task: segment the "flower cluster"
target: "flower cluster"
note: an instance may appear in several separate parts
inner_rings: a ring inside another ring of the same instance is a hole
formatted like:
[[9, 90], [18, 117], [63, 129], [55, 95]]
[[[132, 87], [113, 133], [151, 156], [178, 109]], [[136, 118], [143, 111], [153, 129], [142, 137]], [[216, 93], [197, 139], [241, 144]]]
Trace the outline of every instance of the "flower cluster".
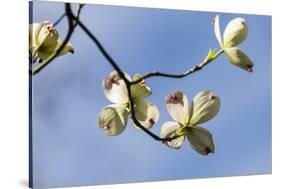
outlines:
[[199, 126], [199, 125], [208, 121], [215, 117], [219, 111], [220, 107], [220, 98], [214, 95], [213, 92], [207, 90], [199, 93], [195, 96], [191, 104], [189, 104], [188, 98], [183, 92], [179, 91], [175, 91], [170, 95], [166, 97], [166, 103], [167, 109], [174, 121], [166, 122], [162, 125], [160, 135], [165, 138], [168, 137], [178, 137], [170, 142], [166, 142], [167, 146], [174, 149], [179, 149], [182, 145], [186, 137], [194, 150], [203, 155], [207, 155], [214, 152], [215, 147], [212, 135], [208, 130]]
[[220, 30], [219, 21], [219, 16], [217, 15], [214, 19], [214, 29], [215, 35], [221, 47], [225, 53], [228, 59], [232, 64], [237, 66], [247, 71], [252, 72], [253, 64], [249, 57], [240, 49], [236, 46], [240, 44], [240, 43], [244, 41], [248, 33], [248, 28], [247, 24], [244, 19], [239, 17], [234, 19], [229, 22], [224, 31], [223, 38], [222, 38]]
[[[52, 55], [53, 55], [63, 42], [59, 37], [59, 33], [58, 32], [50, 21], [42, 21], [44, 22], [30, 24], [29, 27], [29, 50], [32, 54], [33, 63], [37, 61], [41, 62], [46, 60]], [[74, 54], [74, 49], [72, 45], [69, 43], [67, 43], [64, 48], [58, 55], [59, 56], [63, 55], [69, 52]]]
[[[173, 149], [179, 149], [186, 139], [195, 151], [202, 155], [207, 155], [215, 152], [215, 146], [212, 134], [200, 125], [207, 122], [216, 116], [220, 109], [220, 98], [209, 90], [203, 90], [196, 95], [190, 104], [188, 98], [182, 91], [176, 91], [166, 97], [166, 106], [169, 113], [174, 121], [167, 121], [163, 123], [160, 132], [160, 136], [163, 142], [169, 147]], [[107, 135], [114, 136], [121, 134], [125, 129], [127, 125], [129, 116], [132, 112], [131, 108], [134, 108], [134, 116], [141, 125], [149, 130], [159, 119], [159, 112], [157, 107], [143, 100], [152, 94], [151, 90], [146, 84], [144, 80], [136, 84], [129, 84], [125, 82], [139, 81], [142, 77], [140, 74], [136, 74], [132, 79], [128, 74], [124, 73], [124, 78], [128, 81], [124, 81], [116, 71], [112, 71], [102, 82], [104, 94], [113, 104], [106, 106], [100, 113], [98, 118], [99, 126]], [[253, 64], [246, 54], [237, 47], [246, 38], [248, 31], [247, 24], [243, 18], [236, 18], [230, 21], [226, 27], [222, 38], [219, 25], [219, 15], [214, 18], [214, 27], [215, 35], [220, 45], [221, 50], [217, 52], [211, 49], [204, 61], [205, 65], [214, 59], [224, 52], [231, 63], [241, 68], [250, 72], [252, 71]], [[129, 86], [131, 94], [129, 97], [128, 88]], [[134, 122], [133, 125], [138, 128]], [[132, 107], [130, 103], [134, 103]]]
[[[125, 129], [127, 125], [129, 115], [131, 111], [130, 108], [128, 92], [125, 81], [122, 79], [116, 71], [113, 71], [103, 80], [102, 85], [104, 94], [113, 104], [107, 106], [100, 112], [98, 120], [100, 128], [104, 131], [106, 135], [115, 136], [121, 134]], [[149, 129], [158, 121], [159, 117], [159, 113], [158, 108], [154, 105], [150, 103], [145, 102], [144, 99], [148, 97], [152, 94], [151, 90], [146, 84], [144, 80], [138, 83], [131, 86], [131, 95], [134, 103], [133, 105], [136, 118], [145, 128]], [[141, 74], [136, 74], [133, 78], [133, 80], [137, 80], [141, 78]], [[130, 76], [125, 73], [126, 78], [130, 81], [132, 80]], [[137, 126], [134, 127], [138, 128]]]
[[[203, 155], [214, 152], [214, 143], [211, 133], [206, 129], [199, 127], [199, 125], [208, 121], [216, 116], [220, 108], [220, 99], [210, 91], [202, 91], [195, 96], [191, 104], [189, 104], [187, 96], [182, 91], [176, 91], [165, 98], [168, 111], [175, 122], [165, 122], [162, 127], [160, 134], [162, 138], [171, 138], [176, 137], [172, 141], [166, 142], [167, 146], [176, 149], [180, 148], [185, 138], [187, 138], [194, 149], [199, 153]], [[125, 82], [116, 71], [113, 71], [103, 80], [102, 85], [104, 94], [113, 104], [106, 106], [100, 113], [98, 119], [99, 127], [103, 130], [106, 135], [113, 136], [121, 134], [126, 128], [131, 110], [127, 87]], [[131, 94], [136, 118], [145, 128], [149, 129], [159, 120], [159, 112], [157, 106], [146, 102], [143, 100], [152, 94], [151, 89], [146, 84], [144, 80], [143, 80], [137, 84], [131, 85]], [[133, 81], [141, 78], [141, 74], [137, 74], [133, 77]], [[125, 73], [125, 77], [130, 81], [132, 81], [131, 77]]]

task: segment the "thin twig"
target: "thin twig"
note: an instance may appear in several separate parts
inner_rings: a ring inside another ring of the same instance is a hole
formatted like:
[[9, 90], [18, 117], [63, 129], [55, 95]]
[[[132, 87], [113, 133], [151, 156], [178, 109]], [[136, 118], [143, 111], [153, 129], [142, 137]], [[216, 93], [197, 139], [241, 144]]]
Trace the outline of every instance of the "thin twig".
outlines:
[[196, 65], [190, 69], [180, 74], [173, 74], [161, 72], [158, 71], [150, 72], [146, 74], [142, 77], [136, 80], [131, 82], [132, 85], [136, 84], [140, 82], [145, 79], [152, 77], [159, 77], [176, 78], [182, 78], [187, 76], [202, 69], [203, 68], [211, 62], [217, 57], [223, 53], [223, 50], [221, 50], [217, 52], [213, 59], [204, 61]]
[[59, 24], [66, 15], [64, 12], [53, 25], [54, 27]]
[[74, 19], [75, 18], [79, 19], [81, 12], [82, 8], [86, 5], [84, 4], [78, 4], [76, 12], [76, 16], [75, 17], [72, 12], [73, 11], [69, 12], [68, 16], [72, 18], [71, 19], [72, 19], [74, 24], [73, 24], [75, 28], [77, 26], [77, 22], [71, 17], [74, 16]]
[[85, 25], [76, 17], [71, 13], [70, 15], [71, 17], [82, 29], [96, 45], [105, 58], [106, 58], [111, 65], [118, 73], [123, 80], [124, 78], [124, 81], [128, 81], [124, 73], [118, 65], [109, 54], [102, 45], [99, 41]]
[[81, 11], [85, 4], [78, 4], [76, 15], [77, 19], [78, 17], [79, 19]]

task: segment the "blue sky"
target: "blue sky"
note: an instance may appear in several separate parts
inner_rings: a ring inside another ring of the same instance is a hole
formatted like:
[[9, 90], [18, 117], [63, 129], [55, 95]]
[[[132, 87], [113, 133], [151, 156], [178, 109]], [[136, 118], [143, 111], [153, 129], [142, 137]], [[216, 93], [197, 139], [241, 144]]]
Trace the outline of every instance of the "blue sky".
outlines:
[[[75, 55], [70, 54], [56, 59], [33, 78], [33, 179], [35, 187], [71, 186], [182, 179], [271, 173], [271, 113], [271, 17], [265, 16], [219, 13], [222, 31], [228, 22], [237, 16], [245, 18], [249, 27], [248, 37], [240, 46], [254, 62], [254, 72], [250, 74], [230, 64], [223, 55], [201, 71], [181, 80], [162, 78], [153, 78], [146, 81], [152, 89], [154, 94], [146, 100], [152, 102], [160, 108], [160, 120], [151, 130], [159, 135], [161, 123], [171, 120], [164, 103], [165, 96], [176, 90], [184, 91], [191, 100], [199, 91], [210, 89], [221, 98], [221, 110], [215, 118], [202, 126], [211, 131], [215, 139], [216, 152], [206, 157], [197, 154], [186, 141], [180, 150], [173, 150], [155, 141], [141, 131], [136, 129], [129, 123], [125, 132], [116, 137], [107, 137], [97, 126], [97, 116], [101, 109], [110, 103], [103, 94], [100, 81], [112, 71], [111, 67], [88, 37], [78, 27], [70, 41], [75, 46]], [[99, 39], [108, 51], [124, 70], [131, 75], [156, 70], [165, 72], [180, 73], [203, 60], [209, 48], [219, 48], [211, 22], [217, 13], [188, 11], [92, 5], [88, 5], [83, 8], [81, 19]], [[64, 12], [64, 5], [60, 3], [35, 1], [33, 9], [33, 23], [45, 20], [55, 21]], [[62, 39], [67, 31], [67, 23], [65, 18], [57, 27]]]

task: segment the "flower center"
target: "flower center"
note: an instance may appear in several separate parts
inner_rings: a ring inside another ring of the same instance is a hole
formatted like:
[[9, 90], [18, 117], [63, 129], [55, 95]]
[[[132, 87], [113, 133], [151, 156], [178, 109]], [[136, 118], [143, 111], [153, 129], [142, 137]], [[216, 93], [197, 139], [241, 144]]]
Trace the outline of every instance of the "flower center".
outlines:
[[45, 25], [46, 30], [45, 28], [45, 33], [52, 33], [56, 30], [55, 29], [52, 24], [52, 23], [48, 21], [43, 21], [45, 22], [41, 22]]
[[150, 118], [149, 121], [152, 125], [155, 123], [154, 119], [152, 118]]
[[51, 34], [54, 30], [54, 27], [52, 25], [48, 25], [47, 28], [47, 29]]

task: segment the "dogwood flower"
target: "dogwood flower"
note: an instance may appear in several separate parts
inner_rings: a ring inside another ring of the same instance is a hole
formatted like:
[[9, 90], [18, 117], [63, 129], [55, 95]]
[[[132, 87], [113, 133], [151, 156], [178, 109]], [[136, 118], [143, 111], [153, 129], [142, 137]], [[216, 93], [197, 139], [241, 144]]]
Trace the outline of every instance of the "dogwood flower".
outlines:
[[[47, 59], [58, 49], [63, 42], [59, 37], [58, 31], [54, 28], [53, 24], [49, 21], [42, 21], [44, 22], [30, 24], [29, 27], [29, 49], [31, 53], [32, 51], [33, 60], [35, 60], [39, 59], [39, 62], [43, 61]], [[67, 43], [63, 50], [60, 52], [58, 56], [64, 55], [65, 54], [69, 52], [74, 54], [74, 49], [72, 45], [69, 43]]]
[[182, 145], [186, 137], [193, 149], [199, 153], [203, 155], [207, 155], [210, 153], [214, 153], [215, 147], [212, 135], [208, 130], [199, 126], [199, 125], [208, 121], [215, 117], [219, 111], [220, 107], [220, 98], [214, 95], [210, 90], [199, 92], [194, 98], [190, 105], [187, 96], [183, 92], [179, 91], [175, 91], [170, 95], [166, 97], [166, 106], [168, 111], [170, 115], [174, 121], [170, 121], [166, 122], [162, 125], [160, 133], [161, 137], [165, 138], [170, 137], [178, 137], [170, 141], [164, 143], [169, 147], [175, 149], [179, 149]]
[[[105, 107], [100, 113], [98, 119], [99, 127], [103, 130], [106, 135], [115, 136], [121, 134], [125, 130], [131, 110], [130, 109], [130, 105], [127, 88], [125, 82], [119, 75], [116, 71], [113, 71], [103, 80], [102, 85], [104, 93], [108, 100], [114, 103]], [[159, 119], [159, 113], [158, 108], [154, 105], [143, 100], [152, 94], [151, 90], [146, 84], [144, 80], [142, 81], [138, 83], [131, 86], [131, 95], [134, 103], [133, 107], [134, 107], [136, 119], [147, 129], [151, 128]], [[133, 78], [133, 80], [137, 80], [141, 78], [141, 74], [136, 74]], [[131, 77], [125, 73], [126, 78], [131, 82]]]
[[219, 20], [219, 16], [217, 15], [214, 20], [214, 29], [215, 35], [221, 47], [225, 53], [228, 59], [232, 64], [237, 66], [247, 71], [252, 72], [253, 64], [249, 57], [240, 49], [236, 46], [240, 44], [240, 43], [244, 41], [248, 33], [248, 28], [247, 24], [244, 19], [239, 17], [234, 19], [229, 22], [224, 31], [223, 38], [222, 38], [220, 30]]

